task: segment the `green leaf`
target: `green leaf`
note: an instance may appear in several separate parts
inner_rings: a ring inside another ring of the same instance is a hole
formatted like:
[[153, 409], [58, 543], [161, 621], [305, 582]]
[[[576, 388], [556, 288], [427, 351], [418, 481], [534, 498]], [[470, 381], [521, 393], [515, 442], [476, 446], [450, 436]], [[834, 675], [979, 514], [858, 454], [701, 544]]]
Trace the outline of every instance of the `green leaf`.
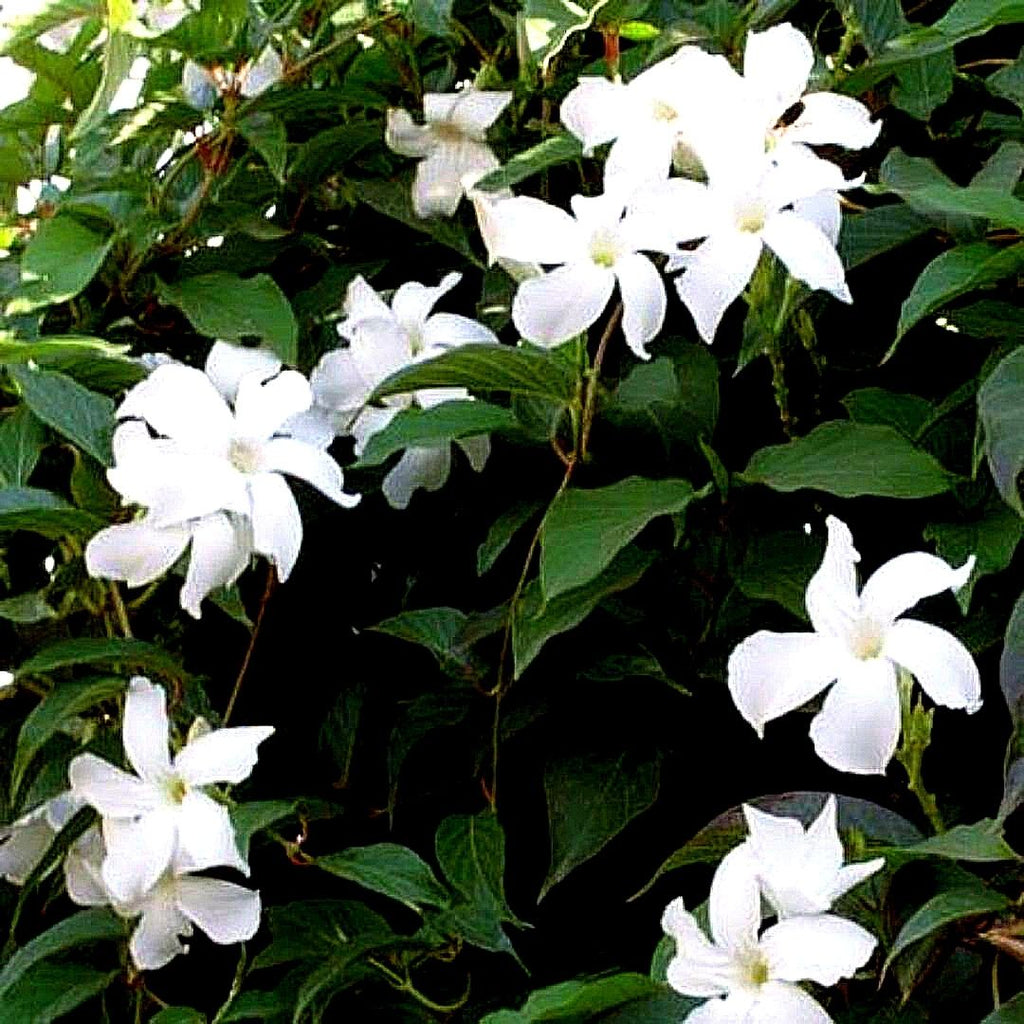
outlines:
[[509, 188], [553, 166], [578, 160], [582, 155], [582, 145], [576, 137], [567, 132], [547, 139], [512, 157], [505, 165], [481, 178], [474, 187], [487, 191], [498, 191]]
[[517, 532], [545, 506], [540, 501], [524, 501], [515, 503], [505, 510], [491, 526], [484, 541], [477, 549], [477, 574], [482, 575], [490, 570]]
[[545, 601], [550, 601], [570, 590], [587, 584], [607, 568], [617, 554], [638, 535], [651, 520], [660, 516], [682, 512], [694, 498], [695, 492], [687, 480], [649, 480], [638, 477], [631, 477], [609, 486], [590, 490], [572, 489], [562, 492], [551, 505], [545, 517], [541, 533], [540, 581]]
[[0, 601], [0, 617], [16, 623], [25, 624], [35, 623], [56, 617], [56, 612], [47, 602], [43, 591], [31, 591], [23, 594]]
[[258, 110], [239, 120], [237, 126], [241, 135], [264, 161], [271, 172], [279, 182], [283, 182], [287, 160], [287, 131], [282, 121], [270, 113]]
[[892, 94], [894, 105], [917, 119], [927, 121], [936, 108], [952, 95], [954, 75], [956, 68], [952, 52], [941, 52], [901, 66], [896, 69], [896, 85]]
[[972, 825], [958, 825], [944, 832], [898, 851], [902, 856], [937, 856], [955, 860], [978, 863], [994, 863], [1020, 859], [1004, 839], [1002, 823], [995, 819], [984, 819]]
[[979, 1024], [1020, 1024], [1024, 1019], [1024, 993], [1019, 993], [998, 1008], [994, 1010], [983, 1019]]
[[848, 393], [841, 401], [852, 419], [858, 422], [887, 425], [896, 429], [910, 440], [916, 440], [920, 435], [922, 427], [930, 420], [934, 412], [934, 407], [931, 402], [915, 394], [891, 392], [880, 388], [863, 388]]
[[736, 585], [745, 596], [753, 600], [771, 600], [784, 607], [799, 619], [807, 621], [805, 598], [807, 584], [821, 564], [822, 546], [800, 531], [793, 530], [754, 535], [744, 553], [743, 560], [733, 573]]
[[958, 0], [942, 17], [931, 26], [915, 29], [890, 41], [887, 48], [889, 53], [899, 60], [912, 59], [947, 50], [961, 42], [982, 34], [1002, 25], [1013, 24], [1024, 21], [1024, 4], [1018, 0]]
[[1001, 689], [1008, 708], [1013, 728], [1007, 751], [1007, 766], [1003, 797], [999, 810], [999, 820], [1005, 820], [1024, 800], [1024, 592], [1015, 603], [1005, 634], [999, 669]]
[[6, 307], [6, 316], [21, 315], [51, 304], [61, 303], [75, 296], [85, 288], [100, 269], [114, 241], [114, 236], [105, 236], [87, 227], [69, 213], [59, 213], [53, 219], [43, 221], [26, 247], [21, 263], [22, 284]]
[[979, 882], [976, 886], [948, 890], [938, 894], [918, 909], [905, 923], [898, 934], [885, 962], [885, 970], [908, 947], [941, 929], [966, 918], [999, 913], [1009, 908], [1009, 901], [1001, 894], [984, 886]]
[[414, 213], [411, 196], [412, 184], [411, 176], [404, 175], [394, 180], [368, 180], [348, 182], [348, 186], [355, 197], [382, 215], [398, 221], [415, 230], [426, 234], [461, 255], [476, 267], [483, 269], [483, 264], [470, 245], [466, 232], [457, 222], [435, 218], [421, 219]]
[[515, 677], [519, 678], [551, 637], [576, 627], [590, 614], [605, 597], [633, 586], [639, 580], [655, 558], [654, 553], [643, 551], [635, 547], [629, 547], [621, 551], [604, 571], [585, 586], [569, 591], [550, 601], [543, 601], [539, 580], [533, 580], [524, 590], [513, 616], [512, 639], [515, 667]]
[[960, 332], [976, 338], [995, 338], [1020, 343], [1024, 342], [1024, 309], [1010, 303], [996, 300], [985, 299], [971, 305], [951, 312], [948, 318]]
[[443, 36], [452, 34], [451, 17], [453, 0], [410, 0], [408, 11], [408, 16], [417, 29], [427, 35]]
[[236, 845], [243, 859], [248, 860], [251, 839], [254, 834], [287, 817], [294, 813], [296, 805], [295, 801], [276, 800], [246, 802], [236, 805], [229, 810], [235, 837]]
[[992, 476], [1003, 499], [1019, 514], [1024, 516], [1024, 505], [1018, 483], [1018, 478], [1024, 466], [1024, 347], [1018, 347], [999, 363], [981, 386], [978, 395], [979, 418], [985, 434], [985, 451]]
[[659, 783], [659, 762], [653, 758], [638, 758], [625, 751], [613, 757], [600, 757], [590, 754], [550, 760], [545, 768], [544, 785], [547, 804], [551, 853], [550, 867], [538, 898], [542, 901], [552, 887], [562, 881], [577, 867], [597, 854], [637, 816], [652, 806], [657, 798]]
[[340, 171], [344, 166], [368, 147], [380, 142], [381, 136], [380, 122], [366, 123], [357, 121], [331, 127], [315, 135], [298, 149], [290, 167], [288, 177], [293, 185], [309, 188], [316, 185]]
[[85, 388], [69, 377], [59, 372], [25, 367], [9, 367], [8, 371], [19, 387], [26, 405], [38, 419], [77, 445], [103, 465], [110, 465], [112, 460], [111, 443], [115, 422], [115, 405], [111, 399]]
[[155, 1016], [151, 1018], [148, 1024], [206, 1024], [207, 1018], [203, 1013], [191, 1007], [169, 1006], [159, 1011]]
[[454, 608], [440, 607], [412, 610], [400, 613], [371, 627], [373, 631], [387, 634], [425, 647], [435, 656], [442, 667], [451, 662], [461, 663], [466, 655], [463, 637], [468, 618], [464, 612]]
[[35, 756], [52, 736], [77, 716], [103, 702], [120, 696], [126, 690], [126, 680], [118, 677], [101, 677], [90, 679], [69, 681], [59, 684], [33, 709], [24, 721], [18, 736], [11, 774], [10, 792], [13, 798], [20, 789], [26, 772]]
[[397, 900], [417, 911], [423, 906], [446, 907], [450, 901], [450, 896], [439, 882], [430, 866], [412, 850], [394, 843], [380, 843], [369, 846], [354, 847], [335, 854], [318, 857], [315, 862], [321, 869]]
[[899, 203], [870, 209], [861, 214], [844, 216], [838, 249], [845, 267], [850, 270], [877, 256], [903, 245], [928, 232], [932, 226], [927, 218], [906, 204]]
[[27, 530], [56, 539], [71, 534], [91, 534], [106, 524], [89, 513], [75, 508], [51, 492], [34, 488], [15, 487], [0, 489], [0, 531]]
[[927, 265], [916, 281], [909, 296], [902, 305], [896, 338], [886, 355], [886, 360], [890, 357], [907, 331], [925, 317], [941, 309], [960, 296], [977, 289], [993, 284], [1016, 273], [1024, 264], [1024, 243], [1019, 243], [1004, 249], [989, 242], [982, 241], [962, 245], [943, 253]]
[[955, 480], [931, 455], [918, 448], [891, 427], [847, 421], [830, 421], [817, 427], [804, 437], [785, 444], [767, 447], [755, 452], [741, 476], [747, 483], [762, 483], [784, 493], [811, 487], [844, 497], [867, 495], [903, 498], [927, 497], [950, 490]]
[[17, 950], [0, 971], [0, 1007], [5, 993], [36, 964], [51, 956], [85, 944], [102, 941], [122, 941], [126, 935], [126, 924], [108, 908], [96, 907], [80, 911], [54, 925]]
[[[43, 3], [35, 3], [16, 8], [4, 16], [5, 35], [0, 45], [0, 54], [9, 54], [23, 43], [35, 41], [37, 37], [74, 19], [86, 17], [102, 17], [105, 10], [104, 0], [49, 0]], [[14, 14], [19, 9], [25, 13]]]
[[55, 642], [38, 651], [19, 666], [15, 674], [19, 676], [45, 674], [60, 668], [78, 665], [119, 663], [177, 679], [183, 678], [182, 669], [173, 656], [157, 645], [134, 639], [100, 638], [74, 638]]
[[408, 367], [393, 374], [377, 387], [369, 401], [377, 402], [386, 397], [423, 388], [458, 386], [484, 391], [500, 391], [552, 399], [567, 405], [576, 399], [577, 381], [563, 361], [546, 351], [524, 348], [478, 344], [470, 344], [451, 349], [443, 354]]
[[37, 463], [46, 442], [45, 428], [25, 403], [21, 403], [0, 417], [0, 484], [7, 487], [20, 487], [26, 485]]
[[526, 44], [532, 57], [543, 71], [565, 46], [571, 36], [588, 28], [599, 10], [607, 4], [610, 0], [583, 0], [582, 4], [571, 0], [526, 0], [523, 10], [523, 23]]
[[502, 431], [511, 432], [518, 430], [518, 420], [509, 410], [480, 401], [453, 400], [426, 409], [412, 408], [400, 410], [384, 428], [370, 437], [357, 464], [359, 468], [379, 465], [396, 452], [413, 447], [435, 447], [462, 438]]
[[986, 78], [984, 84], [992, 94], [1011, 101], [1020, 108], [1024, 109], [1024, 60], [1020, 54], [1013, 64], [1001, 68]]
[[[108, 17], [108, 36], [103, 51], [103, 62], [101, 79], [88, 106], [79, 117], [70, 135], [71, 141], [80, 143], [98, 130], [109, 113], [109, 108], [122, 84], [128, 76], [139, 47], [136, 40], [118, 29], [114, 17]], [[116, 0], [108, 0], [108, 7], [112, 13]]]
[[45, 961], [36, 965], [0, 997], [0, 1019], [21, 1024], [49, 1024], [102, 993], [118, 976], [120, 971], [99, 971], [89, 967], [68, 963], [52, 964]]
[[259, 338], [268, 345], [283, 362], [293, 365], [297, 360], [298, 325], [289, 301], [270, 275], [260, 274], [248, 279], [222, 270], [208, 274], [183, 278], [173, 284], [158, 282], [157, 293], [164, 302], [180, 307], [197, 332], [209, 337], [232, 342], [240, 342], [252, 338]]

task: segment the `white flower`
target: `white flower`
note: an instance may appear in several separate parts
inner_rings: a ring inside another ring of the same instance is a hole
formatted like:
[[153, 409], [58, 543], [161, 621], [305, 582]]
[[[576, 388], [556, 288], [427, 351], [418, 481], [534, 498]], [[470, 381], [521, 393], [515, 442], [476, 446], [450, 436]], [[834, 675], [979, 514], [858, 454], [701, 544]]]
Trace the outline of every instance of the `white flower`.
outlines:
[[972, 713], [980, 707], [980, 676], [972, 657], [960, 641], [943, 629], [901, 615], [925, 597], [965, 585], [973, 569], [974, 555], [956, 570], [940, 558], [920, 551], [897, 556], [875, 571], [858, 596], [855, 565], [859, 560], [848, 527], [834, 516], [827, 517], [828, 542], [822, 564], [808, 584], [805, 601], [814, 633], [781, 633], [760, 631], [741, 642], [729, 656], [728, 689], [742, 715], [762, 736], [765, 723], [803, 705], [837, 679], [811, 724], [811, 737], [819, 757], [838, 770], [862, 774], [883, 773], [896, 748], [901, 725], [896, 670], [899, 665], [915, 676], [927, 695], [938, 704]]
[[270, 726], [216, 729], [188, 742], [172, 761], [168, 751], [169, 729], [163, 688], [137, 676], [131, 682], [125, 704], [123, 738], [127, 760], [138, 775], [132, 775], [89, 753], [79, 755], [70, 763], [69, 774], [74, 793], [100, 813], [107, 854], [102, 867], [102, 881], [115, 902], [137, 901], [167, 870], [196, 871], [222, 864], [249, 872], [237, 848], [228, 810], [201, 789], [216, 782], [236, 784], [248, 777], [257, 760], [256, 746], [275, 732]]
[[837, 808], [835, 796], [830, 794], [821, 812], [805, 831], [798, 818], [771, 815], [748, 805], [742, 806], [750, 837], [742, 844], [750, 855], [763, 894], [779, 918], [824, 913], [830, 909], [834, 901], [884, 866], [884, 858], [843, 866], [844, 853], [837, 826]]
[[622, 192], [615, 191], [596, 197], [572, 196], [573, 215], [535, 198], [518, 197], [494, 204], [489, 211], [492, 254], [523, 263], [562, 264], [544, 275], [521, 281], [513, 302], [513, 321], [523, 337], [543, 345], [555, 345], [582, 333], [600, 317], [618, 284], [623, 304], [623, 332], [630, 347], [640, 359], [650, 358], [645, 346], [660, 332], [667, 304], [664, 285], [656, 267], [640, 250], [675, 253], [677, 220], [666, 216], [655, 201], [644, 196], [643, 209], [627, 206]]
[[23, 885], [29, 876], [42, 860], [56, 835], [81, 807], [82, 803], [71, 791], [66, 791], [36, 807], [9, 826], [0, 826], [0, 876], [13, 884]]
[[101, 865], [105, 855], [104, 843], [98, 828], [87, 831], [70, 850], [65, 862], [65, 874], [69, 897], [79, 905], [92, 906], [111, 905], [117, 914], [126, 918], [141, 917], [129, 943], [129, 950], [137, 970], [154, 970], [164, 966], [178, 955], [189, 951], [180, 938], [191, 936], [196, 925], [216, 943], [230, 944], [251, 939], [258, 930], [261, 912], [259, 893], [225, 881], [168, 871], [162, 874], [151, 888], [131, 900], [118, 900], [104, 888]]
[[828, 987], [853, 974], [869, 960], [877, 941], [858, 924], [829, 914], [789, 917], [760, 933], [762, 897], [745, 848], [727, 853], [713, 877], [709, 900], [711, 942], [679, 898], [668, 905], [662, 919], [663, 930], [675, 940], [676, 949], [667, 971], [668, 984], [685, 995], [709, 1000], [686, 1017], [688, 1024], [823, 1024], [832, 1019], [797, 983], [806, 979]]
[[15, 677], [13, 673], [7, 670], [2, 670], [0, 673], [0, 691], [12, 687], [15, 682]]
[[3, 56], [0, 60], [0, 110], [23, 100], [27, 97], [35, 81], [35, 73], [15, 62], [11, 57]]
[[414, 211], [418, 217], [452, 216], [467, 187], [500, 166], [486, 140], [486, 132], [512, 100], [512, 92], [482, 91], [468, 88], [456, 93], [425, 93], [423, 100], [425, 125], [416, 125], [406, 110], [388, 108], [385, 136], [387, 147], [404, 156], [419, 158], [412, 194]]
[[677, 178], [652, 191], [644, 201], [650, 205], [663, 197], [664, 216], [673, 220], [679, 241], [705, 238], [696, 249], [675, 255], [665, 270], [686, 269], [675, 283], [681, 299], [690, 311], [703, 340], [712, 342], [723, 314], [743, 290], [755, 270], [765, 245], [776, 254], [793, 276], [813, 289], [825, 289], [845, 303], [853, 301], [846, 284], [844, 269], [834, 246], [838, 235], [838, 190], [857, 184], [844, 179], [838, 167], [795, 147], [735, 164], [730, 171], [712, 175], [707, 185]]
[[581, 76], [579, 83], [562, 101], [559, 118], [581, 142], [587, 155], [597, 146], [614, 140], [604, 168], [606, 190], [621, 186], [628, 190], [668, 178], [674, 152], [680, 145], [690, 148], [709, 131], [732, 130], [724, 126], [719, 111], [726, 104], [729, 110], [743, 103], [742, 83], [723, 56], [711, 55], [696, 47], [685, 46], [670, 57], [647, 68], [627, 84], [596, 76]]
[[186, 102], [195, 109], [205, 111], [212, 107], [218, 95], [233, 93], [245, 98], [255, 98], [282, 79], [285, 70], [280, 56], [272, 46], [267, 45], [255, 60], [245, 63], [237, 73], [221, 67], [207, 68], [190, 59], [185, 61], [182, 72], [182, 88]]
[[[376, 387], [394, 372], [464, 344], [498, 344], [497, 338], [488, 328], [469, 318], [450, 313], [430, 313], [434, 305], [462, 279], [460, 273], [449, 273], [436, 288], [409, 281], [396, 290], [390, 308], [360, 275], [351, 282], [345, 299], [345, 318], [338, 326], [339, 333], [350, 342], [348, 347], [326, 353], [310, 377], [317, 406], [327, 411], [335, 430], [354, 436], [356, 453], [360, 455], [370, 437], [384, 428], [401, 409], [416, 405], [425, 409], [448, 401], [469, 399], [465, 388], [434, 388], [386, 398], [384, 408], [365, 405]], [[383, 481], [383, 493], [393, 507], [405, 509], [415, 489], [438, 490], [448, 478], [451, 459], [450, 443], [437, 446], [409, 448]], [[457, 440], [475, 470], [481, 471], [489, 453], [489, 438], [482, 436]]]
[[[128, 392], [118, 412], [119, 418], [145, 421], [121, 425], [115, 435], [115, 462], [107, 477], [126, 502], [148, 509], [142, 521], [102, 531], [86, 551], [91, 571], [139, 583], [156, 577], [177, 559], [191, 539], [193, 554], [182, 602], [194, 615], [202, 598], [211, 588], [234, 580], [244, 568], [253, 550], [274, 562], [281, 580], [287, 579], [298, 557], [303, 528], [297, 505], [283, 474], [302, 478], [343, 507], [353, 507], [360, 498], [344, 493], [342, 471], [320, 445], [291, 434], [290, 424], [310, 409], [313, 394], [304, 376], [292, 370], [268, 373], [258, 367], [243, 375], [221, 372], [222, 355], [216, 347], [209, 364], [216, 377], [179, 363], [164, 363]], [[217, 384], [233, 395], [233, 411], [218, 391]], [[152, 438], [145, 424], [160, 436]], [[250, 356], [235, 360], [243, 366]]]

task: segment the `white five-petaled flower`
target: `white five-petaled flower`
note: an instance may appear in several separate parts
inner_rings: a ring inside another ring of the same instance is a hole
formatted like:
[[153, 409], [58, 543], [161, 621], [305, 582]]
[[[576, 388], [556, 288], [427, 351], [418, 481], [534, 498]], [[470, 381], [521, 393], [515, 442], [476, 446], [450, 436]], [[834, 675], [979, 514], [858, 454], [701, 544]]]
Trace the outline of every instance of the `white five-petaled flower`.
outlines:
[[556, 345], [582, 333], [599, 318], [618, 284], [623, 306], [623, 332], [630, 348], [640, 359], [650, 358], [645, 346], [656, 337], [664, 321], [666, 302], [664, 285], [656, 267], [640, 250], [668, 253], [676, 252], [675, 218], [667, 217], [645, 197], [642, 206], [628, 206], [624, 194], [615, 190], [596, 197], [572, 196], [572, 215], [537, 198], [517, 197], [497, 202], [487, 211], [491, 254], [520, 262], [559, 266], [545, 274], [521, 281], [513, 302], [512, 316], [516, 327], [526, 339], [546, 346]]
[[500, 165], [486, 140], [486, 132], [512, 100], [512, 92], [486, 91], [467, 88], [455, 93], [425, 93], [423, 100], [425, 125], [416, 125], [406, 110], [391, 108], [387, 111], [385, 142], [392, 150], [404, 156], [419, 158], [412, 194], [414, 210], [418, 217], [452, 216], [467, 188]]
[[33, 809], [8, 826], [0, 826], [0, 876], [13, 884], [22, 885], [41, 861], [56, 835], [83, 805], [81, 800], [69, 791], [65, 791]]
[[236, 784], [248, 777], [257, 760], [256, 747], [275, 731], [269, 726], [216, 729], [192, 740], [172, 759], [169, 753], [169, 730], [164, 689], [141, 676], [131, 680], [125, 703], [123, 739], [127, 760], [137, 774], [133, 775], [88, 752], [75, 757], [68, 768], [73, 793], [101, 813], [106, 853], [102, 868], [102, 882], [115, 902], [126, 903], [140, 900], [169, 869], [181, 873], [225, 864], [249, 872], [237, 848], [228, 809], [203, 792], [203, 787], [216, 783]]
[[140, 917], [129, 943], [129, 950], [137, 970], [157, 970], [188, 949], [181, 939], [193, 935], [193, 926], [197, 926], [215, 942], [223, 945], [246, 941], [254, 936], [259, 926], [261, 907], [259, 893], [223, 880], [167, 871], [145, 892], [130, 900], [117, 900], [105, 887], [102, 870], [105, 854], [104, 842], [99, 828], [90, 828], [74, 845], [65, 860], [65, 874], [68, 893], [72, 901], [85, 906], [111, 906], [122, 918]]
[[[400, 410], [414, 405], [427, 409], [445, 402], [469, 399], [466, 389], [453, 387], [426, 389], [387, 398], [383, 407], [366, 405], [375, 388], [394, 372], [464, 344], [498, 344], [495, 334], [477, 321], [455, 314], [431, 312], [435, 304], [462, 279], [460, 273], [449, 273], [436, 288], [409, 281], [397, 289], [389, 306], [360, 275], [351, 282], [345, 299], [345, 319], [338, 325], [339, 334], [349, 342], [348, 347], [328, 352], [310, 376], [317, 407], [326, 411], [335, 430], [354, 436], [356, 453], [360, 455], [370, 437], [384, 428]], [[381, 485], [386, 498], [393, 507], [406, 508], [415, 489], [439, 490], [449, 476], [452, 449], [447, 442], [436, 447], [409, 447]], [[487, 435], [457, 440], [475, 470], [481, 471], [491, 450]]]
[[820, 1005], [797, 985], [802, 981], [813, 981], [824, 986], [836, 985], [841, 978], [850, 977], [869, 960], [877, 941], [858, 924], [837, 916], [824, 914], [788, 917], [761, 932], [761, 894], [747, 849], [741, 847], [728, 853], [717, 869], [711, 885], [709, 904], [710, 941], [679, 898], [668, 905], [662, 919], [662, 928], [675, 942], [675, 954], [667, 968], [668, 983], [681, 994], [709, 1000], [686, 1017], [688, 1024], [824, 1024], [832, 1020]]
[[830, 794], [820, 814], [805, 830], [799, 819], [769, 814], [749, 805], [742, 806], [750, 837], [741, 845], [749, 852], [763, 894], [779, 918], [827, 913], [834, 901], [884, 866], [884, 857], [843, 866], [844, 852], [837, 825], [837, 806], [835, 796]]
[[811, 737], [818, 755], [835, 769], [859, 774], [884, 773], [898, 743], [901, 719], [896, 673], [898, 666], [911, 673], [934, 702], [971, 713], [981, 707], [979, 671], [971, 655], [959, 640], [938, 626], [900, 616], [926, 597], [965, 585], [973, 570], [974, 556], [956, 570], [934, 555], [918, 551], [897, 556], [877, 569], [858, 594], [856, 576], [857, 555], [848, 527], [834, 516], [827, 517], [828, 541], [822, 565], [808, 583], [805, 601], [814, 632], [792, 633], [756, 632], [733, 650], [728, 663], [728, 688], [741, 714], [762, 736], [765, 723], [803, 705], [836, 680], [811, 724]]

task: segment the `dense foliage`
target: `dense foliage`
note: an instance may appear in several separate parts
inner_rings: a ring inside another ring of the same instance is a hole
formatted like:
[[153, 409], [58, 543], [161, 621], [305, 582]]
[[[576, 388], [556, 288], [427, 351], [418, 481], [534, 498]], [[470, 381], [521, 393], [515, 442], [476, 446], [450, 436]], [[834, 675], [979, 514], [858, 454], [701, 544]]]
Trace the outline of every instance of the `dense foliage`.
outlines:
[[[1020, 804], [1024, 802], [1024, 500], [1024, 319], [1017, 296], [1024, 267], [1024, 4], [1004, 0], [584, 0], [55, 0], [0, 10], [0, 823], [0, 1021], [344, 1021], [542, 1021], [1024, 1021]], [[651, 83], [678, 70], [679, 110]], [[770, 75], [800, 81], [761, 102]]]

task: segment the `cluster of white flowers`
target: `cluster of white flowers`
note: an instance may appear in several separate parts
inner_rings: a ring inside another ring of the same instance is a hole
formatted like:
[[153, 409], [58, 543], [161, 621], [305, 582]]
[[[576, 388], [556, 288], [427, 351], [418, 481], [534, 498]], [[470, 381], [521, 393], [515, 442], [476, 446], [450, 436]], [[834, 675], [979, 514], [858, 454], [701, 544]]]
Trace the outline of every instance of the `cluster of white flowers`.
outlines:
[[965, 585], [974, 569], [974, 555], [957, 570], [936, 556], [921, 551], [899, 555], [878, 568], [857, 594], [856, 564], [860, 560], [847, 525], [832, 515], [827, 518], [828, 541], [821, 567], [809, 581], [804, 602], [815, 632], [779, 633], [762, 630], [743, 640], [731, 654], [728, 667], [728, 688], [743, 717], [762, 735], [765, 723], [805, 704], [836, 680], [811, 725], [811, 737], [819, 757], [840, 771], [862, 774], [884, 773], [895, 751], [900, 734], [901, 712], [896, 674], [899, 667], [912, 674], [935, 703], [972, 713], [981, 707], [979, 671], [970, 653], [957, 638], [937, 626], [900, 616], [924, 598]]
[[[687, 45], [627, 83], [585, 77], [561, 104], [562, 121], [588, 151], [611, 141], [602, 197], [572, 197], [572, 215], [539, 199], [500, 196], [476, 204], [490, 258], [558, 268], [521, 282], [513, 307], [513, 321], [524, 338], [543, 345], [556, 345], [586, 330], [601, 315], [617, 285], [623, 304], [623, 331], [630, 348], [642, 359], [663, 326], [667, 302], [661, 275], [644, 251], [668, 256], [665, 272], [683, 271], [674, 284], [704, 340], [711, 343], [724, 312], [746, 287], [766, 245], [799, 281], [852, 302], [836, 249], [840, 224], [839, 192], [861, 182], [847, 180], [838, 166], [816, 155], [809, 146], [829, 143], [856, 149], [872, 145], [881, 129], [864, 106], [851, 98], [824, 92], [804, 93], [815, 61], [808, 39], [788, 23], [748, 35], [742, 75], [724, 58]], [[426, 158], [419, 166], [412, 196], [419, 215], [453, 214], [461, 195], [496, 163], [483, 134], [509, 101], [510, 93], [483, 93], [468, 89], [460, 94], [428, 94], [423, 101], [427, 125], [416, 127], [405, 111], [389, 111], [387, 141], [396, 152]], [[669, 177], [673, 164], [687, 177]]]
[[82, 906], [110, 906], [124, 918], [140, 918], [128, 946], [138, 970], [155, 970], [188, 949], [181, 941], [197, 926], [217, 943], [228, 944], [250, 939], [259, 927], [261, 909], [259, 893], [229, 882], [196, 874], [211, 868], [228, 867], [250, 874], [239, 849], [227, 807], [204, 790], [215, 783], [238, 784], [248, 777], [257, 761], [257, 746], [275, 732], [271, 726], [212, 729], [198, 722], [184, 746], [172, 759], [169, 752], [170, 733], [164, 689], [143, 677], [134, 677], [126, 695], [122, 732], [125, 755], [135, 775], [89, 753], [77, 755], [69, 766], [70, 789], [29, 813], [0, 834], [0, 876], [21, 885], [42, 859], [57, 832], [84, 806], [92, 806], [102, 817], [73, 844], [63, 863], [69, 898]]
[[[836, 800], [831, 795], [817, 819], [805, 831], [798, 819], [772, 816], [747, 805], [743, 809], [750, 836], [722, 859], [711, 884], [708, 913], [712, 942], [679, 898], [668, 905], [662, 919], [663, 930], [675, 941], [675, 951], [666, 971], [669, 984], [682, 994], [709, 1000], [687, 1016], [689, 1024], [735, 1024], [740, 1021], [797, 1024], [828, 1024], [832, 1018], [797, 983], [808, 980], [829, 987], [852, 975], [868, 962], [878, 942], [860, 925], [829, 912], [834, 901], [885, 865], [882, 858], [843, 867], [843, 848], [838, 834]], [[777, 921], [762, 932], [764, 899]]]

